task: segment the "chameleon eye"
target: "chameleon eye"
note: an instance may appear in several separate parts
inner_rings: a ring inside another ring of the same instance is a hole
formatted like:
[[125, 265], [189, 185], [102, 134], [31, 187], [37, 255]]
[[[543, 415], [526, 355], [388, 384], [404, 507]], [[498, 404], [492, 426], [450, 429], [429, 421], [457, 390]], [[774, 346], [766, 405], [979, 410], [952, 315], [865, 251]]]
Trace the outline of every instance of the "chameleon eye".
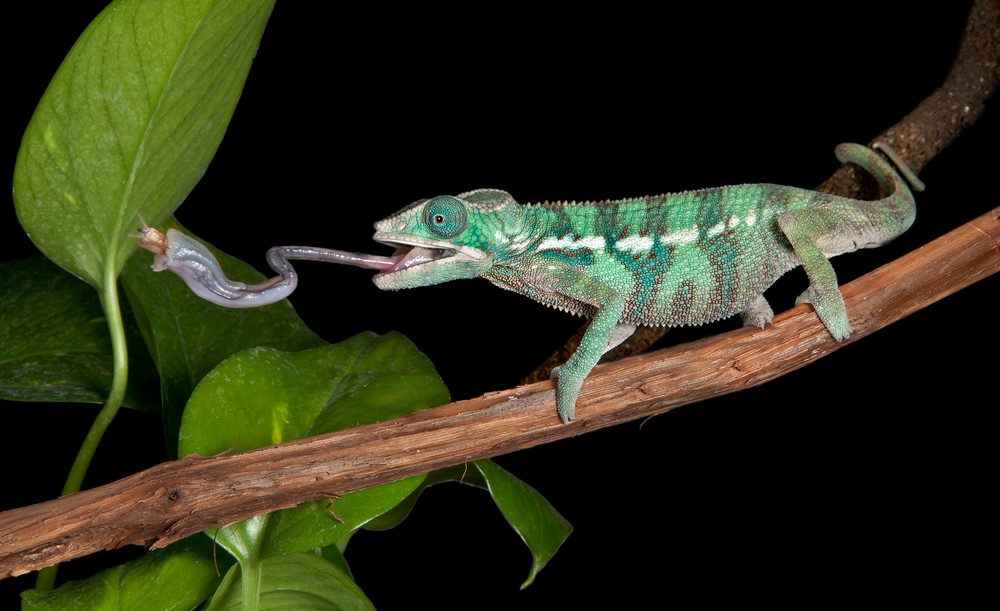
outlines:
[[430, 200], [426, 205], [424, 213], [424, 221], [430, 231], [437, 236], [444, 238], [450, 238], [456, 236], [462, 232], [466, 226], [467, 214], [464, 204], [456, 198], [448, 196], [442, 196]]

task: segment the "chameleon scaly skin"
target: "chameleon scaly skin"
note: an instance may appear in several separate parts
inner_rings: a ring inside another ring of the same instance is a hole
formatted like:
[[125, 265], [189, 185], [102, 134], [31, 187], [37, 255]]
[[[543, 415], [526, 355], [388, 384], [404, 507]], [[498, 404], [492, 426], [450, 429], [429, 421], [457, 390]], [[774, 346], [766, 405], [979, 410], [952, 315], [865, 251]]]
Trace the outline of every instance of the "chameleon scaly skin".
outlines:
[[[884, 244], [908, 229], [915, 217], [915, 201], [906, 183], [881, 156], [860, 144], [840, 144], [835, 151], [840, 162], [857, 164], [873, 175], [887, 195], [876, 201], [863, 201], [792, 187], [768, 184], [741, 185], [606, 202], [518, 204], [508, 192], [485, 188], [457, 195], [420, 200], [376, 224], [375, 240], [398, 248], [392, 258], [305, 247], [282, 247], [269, 250], [269, 264], [283, 276], [252, 287], [227, 280], [203, 246], [172, 229], [166, 236], [146, 227], [140, 231], [140, 245], [157, 253], [154, 269], [169, 269], [180, 275], [198, 294], [220, 305], [239, 307], [262, 305], [281, 299], [294, 289], [295, 275], [287, 259], [324, 260], [380, 270], [373, 279], [378, 288], [392, 290], [437, 284], [457, 279], [481, 277], [547, 305], [592, 319], [576, 352], [551, 374], [557, 379], [557, 413], [564, 422], [572, 419], [581, 385], [602, 354], [628, 338], [638, 325], [698, 325], [741, 313], [745, 324], [763, 327], [774, 315], [762, 293], [785, 272], [801, 264], [811, 282], [797, 302], [809, 302], [837, 342], [849, 337], [852, 330], [829, 256]], [[916, 191], [924, 186], [889, 148], [881, 147]]]

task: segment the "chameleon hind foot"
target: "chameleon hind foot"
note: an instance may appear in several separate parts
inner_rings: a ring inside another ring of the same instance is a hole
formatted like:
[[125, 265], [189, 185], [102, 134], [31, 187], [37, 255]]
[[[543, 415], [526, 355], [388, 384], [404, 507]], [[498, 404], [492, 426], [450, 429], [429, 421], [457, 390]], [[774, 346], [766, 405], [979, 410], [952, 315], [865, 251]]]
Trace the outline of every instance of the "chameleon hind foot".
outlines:
[[811, 284], [805, 291], [796, 298], [796, 305], [807, 303], [812, 305], [818, 316], [836, 341], [841, 342], [849, 337], [853, 333], [853, 328], [848, 319], [842, 295], [837, 288], [833, 294], [821, 295]]
[[742, 321], [744, 326], [753, 326], [762, 328], [772, 321], [774, 313], [768, 302], [764, 296], [760, 294], [741, 314]]

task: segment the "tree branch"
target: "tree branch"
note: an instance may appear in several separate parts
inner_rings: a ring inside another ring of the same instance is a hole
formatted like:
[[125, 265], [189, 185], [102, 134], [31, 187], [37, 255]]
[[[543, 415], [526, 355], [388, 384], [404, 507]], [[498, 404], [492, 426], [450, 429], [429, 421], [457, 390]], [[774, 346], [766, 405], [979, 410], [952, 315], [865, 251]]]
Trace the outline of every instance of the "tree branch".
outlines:
[[[879, 141], [886, 142], [903, 157], [913, 171], [919, 173], [926, 165], [951, 144], [969, 127], [976, 123], [985, 111], [987, 104], [1000, 87], [1000, 0], [978, 0], [972, 7], [957, 55], [943, 84], [900, 121], [874, 138], [869, 144]], [[839, 169], [820, 186], [820, 190], [852, 197], [870, 197], [874, 192], [874, 181], [859, 181], [857, 177], [863, 173], [850, 166]]]
[[856, 332], [841, 345], [834, 341], [808, 305], [778, 315], [766, 329], [746, 328], [596, 368], [587, 379], [578, 403], [578, 418], [564, 426], [555, 415], [553, 382], [547, 381], [453, 403], [398, 419], [237, 454], [208, 457], [189, 456], [179, 461], [164, 463], [113, 483], [43, 503], [0, 513], [0, 578], [20, 574], [98, 551], [133, 544], [161, 547], [186, 536], [263, 513], [396, 480], [446, 466], [507, 453], [651, 415], [767, 382], [832, 352], [1000, 270], [1000, 206], [927, 245], [841, 288]]

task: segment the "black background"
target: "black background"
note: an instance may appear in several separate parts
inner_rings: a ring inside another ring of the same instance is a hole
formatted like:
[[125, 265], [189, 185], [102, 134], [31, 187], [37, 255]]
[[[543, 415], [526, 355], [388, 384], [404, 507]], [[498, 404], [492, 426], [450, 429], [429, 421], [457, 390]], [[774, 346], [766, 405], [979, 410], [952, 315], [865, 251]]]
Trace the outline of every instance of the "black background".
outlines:
[[[461, 9], [317, 8], [317, 3], [278, 2], [231, 126], [207, 174], [177, 213], [192, 231], [263, 270], [268, 246], [293, 243], [383, 253], [370, 239], [373, 222], [418, 198], [490, 186], [508, 189], [521, 202], [555, 199], [603, 199], [743, 182], [818, 185], [836, 166], [832, 147], [841, 140], [865, 142], [908, 112], [942, 82], [960, 39], [967, 6], [955, 1], [920, 10], [911, 3], [838, 2], [775, 8], [724, 9], [713, 5], [642, 10], [621, 6], [551, 13], [494, 6]], [[960, 600], [986, 585], [987, 526], [996, 512], [991, 420], [996, 407], [996, 307], [1000, 284], [995, 276], [773, 383], [621, 426], [495, 459], [544, 494], [577, 529], [531, 588], [517, 591], [530, 565], [529, 554], [483, 492], [454, 484], [429, 489], [407, 522], [391, 532], [357, 534], [346, 553], [357, 581], [380, 609], [494, 607], [612, 602], [625, 606], [733, 600], [777, 603]], [[477, 280], [393, 293], [379, 292], [363, 270], [306, 264], [293, 303], [306, 322], [331, 343], [365, 330], [402, 332], [432, 359], [456, 399], [512, 386], [573, 332], [579, 321]], [[920, 246], [997, 205], [997, 113], [995, 109], [925, 170], [915, 227], [887, 247], [838, 258], [834, 264], [843, 283]], [[73, 42], [104, 3], [30, 3], [19, 18], [3, 18], [6, 114], [2, 166], [11, 176], [20, 137], [44, 88]], [[97, 406], [4, 403], [2, 510], [55, 497]], [[152, 416], [124, 409], [106, 435], [87, 481], [88, 488], [162, 461], [161, 425]], [[2, 261], [36, 255], [9, 202], [0, 207]], [[65, 564], [61, 578], [80, 577], [134, 554], [134, 548]], [[806, 282], [798, 270], [768, 292], [776, 311], [786, 310]], [[0, 582], [0, 607], [17, 605], [15, 592], [31, 586], [31, 577]], [[667, 334], [667, 345], [734, 327], [730, 322]]]

